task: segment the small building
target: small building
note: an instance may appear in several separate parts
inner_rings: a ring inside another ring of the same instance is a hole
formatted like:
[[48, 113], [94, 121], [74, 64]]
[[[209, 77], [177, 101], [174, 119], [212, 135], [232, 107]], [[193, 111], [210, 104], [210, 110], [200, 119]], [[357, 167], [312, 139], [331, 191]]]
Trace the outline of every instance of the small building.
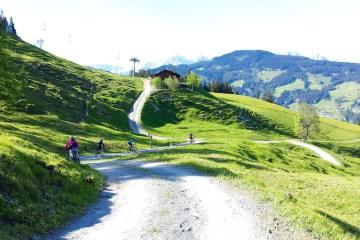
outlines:
[[181, 79], [181, 75], [175, 72], [168, 70], [163, 70], [157, 73], [152, 75], [151, 77], [153, 78], [158, 77], [162, 79], [163, 80], [170, 77], [170, 78], [174, 78]]

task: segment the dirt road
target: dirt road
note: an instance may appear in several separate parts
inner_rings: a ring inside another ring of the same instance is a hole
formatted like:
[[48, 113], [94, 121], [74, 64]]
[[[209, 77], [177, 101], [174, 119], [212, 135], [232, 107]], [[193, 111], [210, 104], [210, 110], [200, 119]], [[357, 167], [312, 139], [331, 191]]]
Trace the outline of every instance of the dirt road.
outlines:
[[[148, 136], [149, 133], [145, 130], [141, 123], [141, 114], [144, 106], [147, 100], [150, 96], [152, 91], [151, 83], [149, 79], [145, 79], [143, 82], [144, 89], [143, 91], [135, 102], [129, 114], [128, 115], [129, 121], [129, 125], [131, 130], [134, 134], [138, 134]], [[167, 138], [153, 135], [153, 139], [162, 140], [167, 140]]]
[[110, 161], [91, 165], [107, 176], [108, 186], [102, 194], [99, 202], [89, 208], [85, 215], [72, 222], [66, 227], [49, 236], [45, 239], [121, 239], [181, 239], [281, 239], [304, 239], [309, 238], [304, 233], [294, 230], [290, 225], [276, 217], [268, 206], [258, 203], [244, 192], [224, 184], [213, 178], [202, 175], [192, 169], [161, 163], [154, 163], [139, 161]]

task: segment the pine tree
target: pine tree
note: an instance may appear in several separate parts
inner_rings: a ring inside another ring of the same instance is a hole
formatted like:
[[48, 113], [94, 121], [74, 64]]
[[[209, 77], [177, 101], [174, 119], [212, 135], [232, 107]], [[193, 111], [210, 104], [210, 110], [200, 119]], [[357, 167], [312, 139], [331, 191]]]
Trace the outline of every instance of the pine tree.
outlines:
[[3, 11], [1, 9], [0, 14], [0, 31], [2, 32], [6, 32], [8, 31], [8, 27], [9, 25], [7, 19], [4, 15]]
[[15, 25], [12, 17], [10, 17], [9, 26], [8, 25], [9, 31], [10, 33], [16, 35], [17, 35]]

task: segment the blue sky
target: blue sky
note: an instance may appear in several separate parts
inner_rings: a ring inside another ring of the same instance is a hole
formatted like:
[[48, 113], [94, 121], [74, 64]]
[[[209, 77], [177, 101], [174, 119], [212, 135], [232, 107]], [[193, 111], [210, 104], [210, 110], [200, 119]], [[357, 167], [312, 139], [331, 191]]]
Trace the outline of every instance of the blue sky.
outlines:
[[142, 64], [150, 62], [156, 63], [175, 55], [180, 55], [195, 59], [201, 56], [212, 57], [236, 50], [245, 49], [261, 49], [283, 54], [293, 53], [315, 58], [321, 55], [331, 60], [360, 62], [360, 32], [357, 25], [360, 21], [360, 1], [354, 0], [303, 0], [299, 1], [279, 0], [201, 0], [195, 1], [153, 0], [149, 1], [143, 0], [64, 0], [60, 1], [48, 0], [1, 0], [0, 6], [7, 16], [13, 15], [19, 35], [25, 40], [34, 44], [39, 37], [45, 40], [44, 49], [61, 56], [82, 64], [108, 64], [117, 65], [129, 70], [132, 64], [127, 60], [133, 56], [139, 57]]

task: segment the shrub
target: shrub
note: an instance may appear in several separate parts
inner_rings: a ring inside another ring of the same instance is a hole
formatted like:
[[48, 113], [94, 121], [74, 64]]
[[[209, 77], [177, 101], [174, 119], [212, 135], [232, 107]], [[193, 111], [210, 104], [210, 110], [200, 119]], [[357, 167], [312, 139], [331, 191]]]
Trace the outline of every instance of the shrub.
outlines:
[[178, 79], [176, 78], [169, 78], [171, 77], [167, 78], [164, 81], [164, 82], [168, 89], [173, 90], [171, 91], [175, 91], [179, 90], [180, 86], [180, 83]]
[[165, 87], [165, 83], [164, 82], [160, 77], [155, 77], [157, 78], [153, 79], [153, 85], [158, 89], [163, 89]]
[[186, 82], [192, 89], [193, 90], [199, 87], [201, 82], [201, 80], [197, 74], [193, 72], [191, 72], [187, 75], [186, 80]]

